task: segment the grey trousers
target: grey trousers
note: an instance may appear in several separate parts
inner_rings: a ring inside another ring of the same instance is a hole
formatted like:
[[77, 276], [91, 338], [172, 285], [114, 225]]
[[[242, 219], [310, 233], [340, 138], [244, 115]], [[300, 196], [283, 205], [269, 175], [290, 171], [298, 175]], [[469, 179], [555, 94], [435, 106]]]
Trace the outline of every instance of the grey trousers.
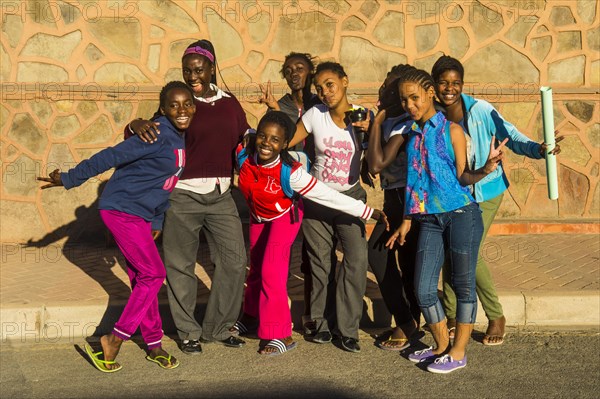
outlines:
[[[241, 222], [231, 192], [220, 194], [217, 190], [207, 194], [199, 194], [175, 188], [170, 197], [170, 207], [166, 214], [163, 238], [169, 305], [180, 339], [184, 340], [189, 339], [223, 340], [230, 336], [229, 328], [235, 323], [241, 308], [243, 288], [246, 272], [246, 252]], [[197, 299], [197, 289], [198, 279], [195, 273], [195, 268], [199, 244], [199, 233], [203, 228], [209, 245], [211, 259], [215, 265], [210, 294], [201, 327], [194, 315]]]
[[[313, 287], [311, 295], [311, 317], [316, 323], [318, 332], [329, 331], [331, 319], [326, 311], [327, 296], [332, 294], [328, 291], [328, 286], [335, 287], [335, 300], [336, 314], [334, 319], [337, 329], [342, 336], [358, 339], [358, 330], [363, 308], [363, 298], [366, 288], [366, 277], [368, 262], [367, 242], [365, 236], [365, 226], [361, 219], [317, 204], [305, 199], [305, 212], [302, 228], [305, 242], [307, 246], [313, 281]], [[335, 235], [338, 239], [344, 255], [340, 270], [337, 275], [336, 284], [330, 284], [335, 275], [331, 272], [332, 265], [330, 259]], [[366, 201], [366, 192], [359, 183], [356, 186], [343, 193], [353, 198]]]

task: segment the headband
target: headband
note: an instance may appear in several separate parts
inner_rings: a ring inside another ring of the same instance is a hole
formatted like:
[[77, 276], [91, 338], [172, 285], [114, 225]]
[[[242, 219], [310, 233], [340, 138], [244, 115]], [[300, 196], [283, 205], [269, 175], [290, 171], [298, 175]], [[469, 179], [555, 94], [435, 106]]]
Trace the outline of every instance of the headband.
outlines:
[[191, 47], [186, 49], [182, 57], [182, 58], [189, 54], [196, 54], [204, 56], [208, 58], [211, 62], [212, 63], [214, 63], [214, 55], [209, 51], [201, 47], [197, 46], [195, 47]]

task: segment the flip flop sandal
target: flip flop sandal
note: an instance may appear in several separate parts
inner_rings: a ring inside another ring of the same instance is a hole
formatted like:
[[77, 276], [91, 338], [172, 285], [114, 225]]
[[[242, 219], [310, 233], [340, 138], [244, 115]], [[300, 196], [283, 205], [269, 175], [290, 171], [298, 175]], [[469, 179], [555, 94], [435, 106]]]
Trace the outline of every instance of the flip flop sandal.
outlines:
[[116, 372], [122, 369], [122, 365], [119, 365], [117, 368], [111, 369], [105, 366], [109, 365], [113, 365], [118, 363], [115, 361], [111, 361], [103, 360], [99, 358], [103, 353], [102, 351], [98, 352], [93, 352], [92, 348], [86, 343], [84, 346], [86, 353], [92, 362], [95, 367], [100, 371], [106, 373], [111, 373]]
[[256, 333], [256, 329], [252, 330], [249, 328], [242, 322], [238, 320], [235, 323], [229, 330], [232, 334], [233, 335], [237, 335], [242, 336]]
[[[401, 351], [410, 347], [411, 343], [408, 338], [391, 338], [391, 337], [386, 340], [378, 342], [377, 346], [381, 349], [389, 351]], [[391, 343], [387, 345], [385, 343]]]
[[[146, 358], [147, 360], [157, 364], [162, 368], [165, 369], [173, 369], [177, 368], [180, 364], [181, 363], [177, 360], [175, 364], [171, 362], [172, 356], [170, 355], [167, 357], [160, 355], [156, 356], [153, 358], [148, 355]], [[169, 366], [170, 367], [166, 366], [161, 362], [157, 359], [161, 359], [161, 358], [166, 360]]]
[[275, 356], [280, 355], [297, 347], [297, 342], [293, 342], [287, 346], [284, 341], [279, 339], [273, 339], [266, 344], [264, 348], [274, 348], [277, 350], [273, 352], [260, 352], [261, 355], [270, 356]]
[[[485, 334], [482, 343], [485, 346], [496, 346], [501, 345], [504, 343], [504, 339], [506, 335], [507, 334], [499, 335], [491, 335]], [[496, 342], [489, 342], [490, 338], [500, 338], [500, 340]]]

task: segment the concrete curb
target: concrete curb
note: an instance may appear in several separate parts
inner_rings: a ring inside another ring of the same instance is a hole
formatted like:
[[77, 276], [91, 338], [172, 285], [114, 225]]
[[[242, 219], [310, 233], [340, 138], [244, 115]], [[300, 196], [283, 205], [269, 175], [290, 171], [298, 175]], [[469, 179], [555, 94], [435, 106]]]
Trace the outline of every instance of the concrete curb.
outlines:
[[[124, 303], [102, 303], [76, 304], [62, 303], [15, 305], [3, 305], [0, 309], [0, 337], [2, 342], [15, 340], [23, 342], [56, 342], [66, 339], [72, 340], [109, 333], [124, 307]], [[565, 326], [600, 327], [600, 293], [596, 291], [549, 292], [539, 291], [515, 291], [498, 293], [504, 309], [508, 332], [534, 327]], [[361, 320], [361, 328], [370, 328], [387, 327], [392, 323], [392, 319], [381, 298], [371, 298], [365, 297], [363, 303], [363, 316]], [[304, 304], [301, 297], [292, 297], [290, 301], [294, 326], [300, 326]], [[169, 334], [176, 333], [167, 303], [161, 303], [160, 309], [163, 320], [163, 330]], [[487, 320], [480, 304], [475, 328], [484, 330]], [[199, 302], [197, 308], [197, 315], [204, 313], [205, 303]]]

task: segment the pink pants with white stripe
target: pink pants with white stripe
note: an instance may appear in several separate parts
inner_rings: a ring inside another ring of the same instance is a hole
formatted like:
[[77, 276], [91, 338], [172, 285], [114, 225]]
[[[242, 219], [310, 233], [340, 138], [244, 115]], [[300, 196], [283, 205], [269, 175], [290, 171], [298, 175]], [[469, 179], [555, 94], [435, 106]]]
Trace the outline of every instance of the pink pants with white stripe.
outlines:
[[117, 244], [127, 261], [127, 271], [132, 287], [132, 292], [122, 314], [113, 329], [113, 334], [125, 340], [129, 339], [139, 327], [143, 338], [149, 349], [160, 347], [163, 334], [157, 296], [166, 276], [165, 268], [155, 243], [152, 237], [151, 223], [137, 216], [113, 210], [100, 210], [100, 215], [105, 224], [111, 232]]
[[250, 269], [247, 279], [247, 285], [244, 298], [244, 313], [259, 319], [258, 337], [265, 340], [280, 339], [291, 336], [292, 330], [291, 314], [288, 302], [287, 287], [291, 248], [300, 228], [303, 214], [302, 203], [298, 202], [298, 221], [292, 223], [294, 208], [279, 218], [269, 222], [259, 223], [251, 218], [249, 230], [250, 250]]

